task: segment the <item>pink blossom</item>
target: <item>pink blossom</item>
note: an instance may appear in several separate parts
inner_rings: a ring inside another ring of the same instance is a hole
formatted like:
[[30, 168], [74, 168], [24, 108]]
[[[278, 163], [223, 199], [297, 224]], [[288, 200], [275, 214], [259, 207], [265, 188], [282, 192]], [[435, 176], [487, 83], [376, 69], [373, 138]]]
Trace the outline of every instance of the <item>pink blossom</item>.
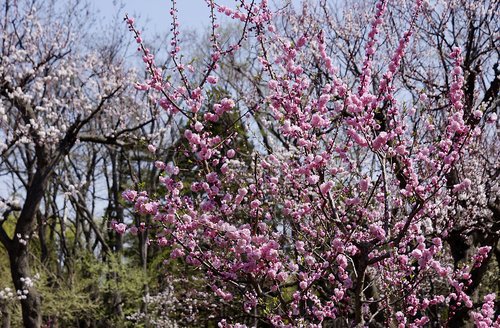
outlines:
[[367, 192], [370, 184], [370, 179], [368, 176], [367, 178], [361, 179], [359, 183], [360, 191], [363, 192]]
[[126, 200], [130, 202], [132, 202], [136, 199], [138, 192], [134, 190], [126, 190], [122, 193], [122, 197]]
[[131, 226], [129, 230], [132, 235], [137, 235], [138, 231], [138, 228], [135, 226]]
[[334, 185], [333, 181], [329, 181], [322, 183], [320, 186], [320, 190], [323, 195], [328, 195], [329, 191], [331, 190]]
[[234, 149], [229, 149], [226, 154], [226, 156], [230, 159], [234, 157], [236, 153]]
[[121, 235], [122, 234], [124, 234], [127, 228], [127, 225], [123, 223], [118, 223], [114, 220], [112, 221], [111, 222], [111, 228], [117, 233]]
[[487, 122], [490, 123], [495, 123], [497, 120], [497, 114], [495, 112], [488, 114]]
[[250, 207], [253, 209], [257, 209], [261, 204], [262, 203], [258, 200], [254, 200], [250, 203]]
[[310, 175], [307, 179], [308, 184], [312, 185], [317, 183], [319, 180], [319, 176], [317, 175]]
[[388, 139], [388, 134], [385, 132], [380, 132], [380, 133], [375, 139], [372, 144], [373, 148], [376, 150], [378, 150], [385, 145]]
[[156, 148], [154, 145], [150, 144], [149, 143], [148, 148], [149, 152], [154, 153], [155, 153], [157, 149]]
[[218, 82], [218, 78], [214, 76], [208, 76], [207, 78], [207, 82], [209, 82], [211, 84], [216, 84]]

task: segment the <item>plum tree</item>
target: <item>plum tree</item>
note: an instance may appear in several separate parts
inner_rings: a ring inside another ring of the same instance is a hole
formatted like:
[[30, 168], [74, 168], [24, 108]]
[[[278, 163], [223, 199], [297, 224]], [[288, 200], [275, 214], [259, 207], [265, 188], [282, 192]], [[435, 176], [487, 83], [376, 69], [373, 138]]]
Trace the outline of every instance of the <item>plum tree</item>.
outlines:
[[[137, 214], [152, 218], [147, 225], [155, 231], [154, 243], [171, 249], [170, 258], [179, 258], [199, 269], [221, 303], [231, 305], [241, 310], [219, 322], [219, 326], [268, 325], [285, 327], [336, 324], [347, 326], [454, 326], [468, 320], [467, 314], [479, 326], [500, 325], [493, 311], [497, 285], [483, 280], [498, 246], [498, 141], [496, 132], [498, 99], [498, 53], [494, 45], [498, 31], [497, 2], [451, 2], [444, 3], [376, 1], [375, 6], [346, 5], [341, 19], [325, 2], [304, 1], [298, 14], [290, 4], [274, 11], [266, 1], [241, 1], [233, 8], [208, 0], [212, 22], [211, 51], [204, 70], [196, 71], [182, 62], [175, 4], [172, 0], [173, 32], [172, 46], [173, 70], [156, 67], [153, 54], [145, 47], [131, 17], [125, 19], [135, 37], [150, 76], [139, 88], [156, 93], [158, 102], [169, 114], [180, 116], [186, 124], [179, 149], [188, 160], [157, 161], [163, 197], [141, 190], [127, 190], [122, 197], [133, 204]], [[246, 70], [235, 64], [233, 75], [246, 82], [227, 81], [236, 87], [224, 98], [209, 102], [211, 89], [225, 80], [220, 67], [240, 54], [256, 63]], [[255, 147], [243, 148], [234, 143], [238, 133], [230, 127], [222, 131], [213, 126], [227, 115], [235, 115], [247, 125]], [[218, 13], [242, 25], [235, 42], [224, 43], [219, 36]], [[484, 305], [476, 293], [482, 281], [485, 287]], [[177, 74], [181, 83], [175, 85], [163, 76]], [[458, 22], [457, 16], [465, 14], [467, 22]]]

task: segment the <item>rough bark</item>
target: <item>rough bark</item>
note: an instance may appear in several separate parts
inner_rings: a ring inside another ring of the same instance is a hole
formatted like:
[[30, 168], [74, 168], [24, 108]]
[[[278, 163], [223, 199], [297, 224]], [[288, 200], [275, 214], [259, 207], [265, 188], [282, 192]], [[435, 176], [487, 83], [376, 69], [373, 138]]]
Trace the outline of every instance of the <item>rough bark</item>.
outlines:
[[28, 290], [26, 298], [21, 300], [22, 315], [25, 328], [35, 328], [40, 327], [42, 322], [41, 307], [41, 300], [39, 295], [35, 288], [25, 286], [20, 278], [31, 277], [29, 261], [29, 255], [26, 247], [15, 247], [11, 250], [9, 250], [9, 255], [12, 279], [16, 290]]
[[17, 221], [14, 238], [10, 243], [4, 243], [9, 255], [10, 266], [12, 279], [16, 290], [28, 290], [26, 298], [21, 300], [21, 304], [24, 327], [40, 327], [42, 322], [40, 297], [35, 288], [26, 286], [20, 278], [32, 278], [29, 261], [29, 257], [27, 241], [23, 243], [21, 239], [26, 239], [30, 237], [34, 231], [35, 227], [36, 214], [44, 193], [51, 170], [45, 167], [37, 171], [30, 182], [27, 192], [26, 199], [22, 208], [21, 212]]
[[10, 328], [11, 324], [10, 326], [11, 318], [10, 311], [7, 304], [5, 303], [0, 303], [0, 307], [1, 323], [1, 327], [4, 328]]

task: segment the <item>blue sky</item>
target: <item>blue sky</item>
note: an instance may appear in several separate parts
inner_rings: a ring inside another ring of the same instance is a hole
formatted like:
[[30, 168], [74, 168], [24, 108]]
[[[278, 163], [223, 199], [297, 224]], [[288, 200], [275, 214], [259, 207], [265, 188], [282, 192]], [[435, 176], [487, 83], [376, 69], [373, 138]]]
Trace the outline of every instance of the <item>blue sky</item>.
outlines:
[[[170, 0], [123, 0], [124, 9], [123, 11], [136, 18], [137, 25], [140, 29], [147, 25], [147, 33], [160, 32], [166, 32], [170, 30], [171, 17], [169, 13], [171, 2]], [[209, 23], [209, 12], [206, 4], [204, 0], [177, 0], [181, 28], [195, 29], [199, 29], [205, 26]], [[111, 0], [91, 0], [90, 2], [93, 7], [101, 12], [99, 14], [105, 18], [111, 17], [116, 14], [118, 6], [114, 5], [115, 1]], [[234, 6], [234, 0], [218, 0], [218, 3], [230, 6]]]

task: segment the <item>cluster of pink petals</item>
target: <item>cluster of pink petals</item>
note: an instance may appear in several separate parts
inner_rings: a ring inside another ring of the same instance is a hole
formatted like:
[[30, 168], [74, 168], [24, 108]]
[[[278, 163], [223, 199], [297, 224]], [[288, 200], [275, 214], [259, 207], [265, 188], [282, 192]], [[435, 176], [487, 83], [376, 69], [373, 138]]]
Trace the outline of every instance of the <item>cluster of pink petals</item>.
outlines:
[[[432, 320], [424, 314], [432, 307], [460, 304], [472, 309], [473, 303], [468, 293], [471, 272], [484, 261], [490, 249], [480, 248], [466, 266], [455, 268], [449, 264], [443, 242], [449, 230], [448, 222], [442, 219], [442, 213], [450, 202], [450, 195], [466, 192], [473, 183], [466, 177], [450, 188], [445, 188], [448, 174], [459, 160], [470, 141], [469, 128], [463, 120], [463, 74], [460, 68], [460, 51], [455, 49], [451, 55], [455, 65], [451, 74], [450, 107], [445, 110], [446, 126], [438, 137], [416, 147], [406, 119], [412, 114], [396, 101], [392, 85], [411, 39], [412, 32], [423, 4], [417, 1], [410, 27], [401, 38], [380, 83], [377, 95], [367, 91], [371, 81], [371, 61], [376, 51], [376, 36], [383, 25], [387, 1], [378, 1], [366, 46], [363, 70], [355, 93], [353, 86], [339, 78], [327, 52], [322, 31], [315, 36], [300, 34], [294, 42], [279, 34], [273, 26], [267, 26], [272, 16], [264, 0], [255, 8], [245, 1], [236, 9], [212, 4], [212, 8], [233, 19], [251, 23], [258, 27], [260, 41], [269, 43], [269, 53], [259, 58], [262, 68], [269, 73], [265, 98], [258, 108], [270, 116], [268, 124], [274, 126], [288, 146], [281, 152], [247, 154], [237, 146], [237, 134], [227, 130], [215, 135], [213, 126], [228, 114], [239, 114], [238, 102], [229, 96], [209, 104], [206, 85], [193, 88], [173, 87], [161, 81], [148, 50], [144, 49], [144, 59], [151, 71], [151, 80], [138, 85], [138, 89], [159, 88], [164, 95], [159, 104], [173, 113], [182, 111], [188, 122], [181, 135], [184, 155], [190, 160], [185, 168], [159, 161], [154, 164], [161, 172], [160, 183], [166, 195], [151, 198], [147, 193], [127, 190], [122, 197], [132, 203], [137, 214], [153, 217], [154, 243], [171, 249], [171, 259], [180, 258], [204, 272], [214, 294], [224, 302], [239, 302], [244, 312], [251, 313], [273, 300], [280, 300], [274, 312], [265, 315], [272, 325], [282, 327], [293, 326], [290, 322], [302, 322], [311, 327], [352, 312], [356, 302], [364, 302], [362, 309], [368, 317], [370, 300], [363, 301], [355, 293], [363, 275], [371, 276], [378, 289], [402, 296], [398, 310], [390, 314], [398, 326], [424, 327]], [[319, 87], [317, 93], [311, 93], [311, 80], [301, 59], [312, 50], [333, 78]], [[449, 292], [421, 297], [418, 286], [433, 278], [447, 286]], [[490, 296], [483, 306], [484, 312], [472, 314], [475, 322], [487, 322], [491, 316]], [[375, 117], [380, 108], [386, 108], [386, 123]], [[209, 85], [218, 83], [217, 76], [207, 74], [205, 80]], [[225, 53], [215, 50], [212, 60], [217, 63]], [[111, 226], [122, 234], [127, 227], [120, 223]], [[336, 126], [338, 133], [333, 139], [328, 131]], [[238, 327], [223, 320], [219, 327]], [[425, 106], [425, 96], [414, 106]], [[370, 173], [365, 163], [375, 163]], [[379, 303], [385, 307], [389, 300], [383, 299]], [[183, 110], [176, 100], [184, 100]], [[155, 154], [155, 146], [149, 146], [149, 151]], [[256, 158], [250, 165], [248, 158]]]

